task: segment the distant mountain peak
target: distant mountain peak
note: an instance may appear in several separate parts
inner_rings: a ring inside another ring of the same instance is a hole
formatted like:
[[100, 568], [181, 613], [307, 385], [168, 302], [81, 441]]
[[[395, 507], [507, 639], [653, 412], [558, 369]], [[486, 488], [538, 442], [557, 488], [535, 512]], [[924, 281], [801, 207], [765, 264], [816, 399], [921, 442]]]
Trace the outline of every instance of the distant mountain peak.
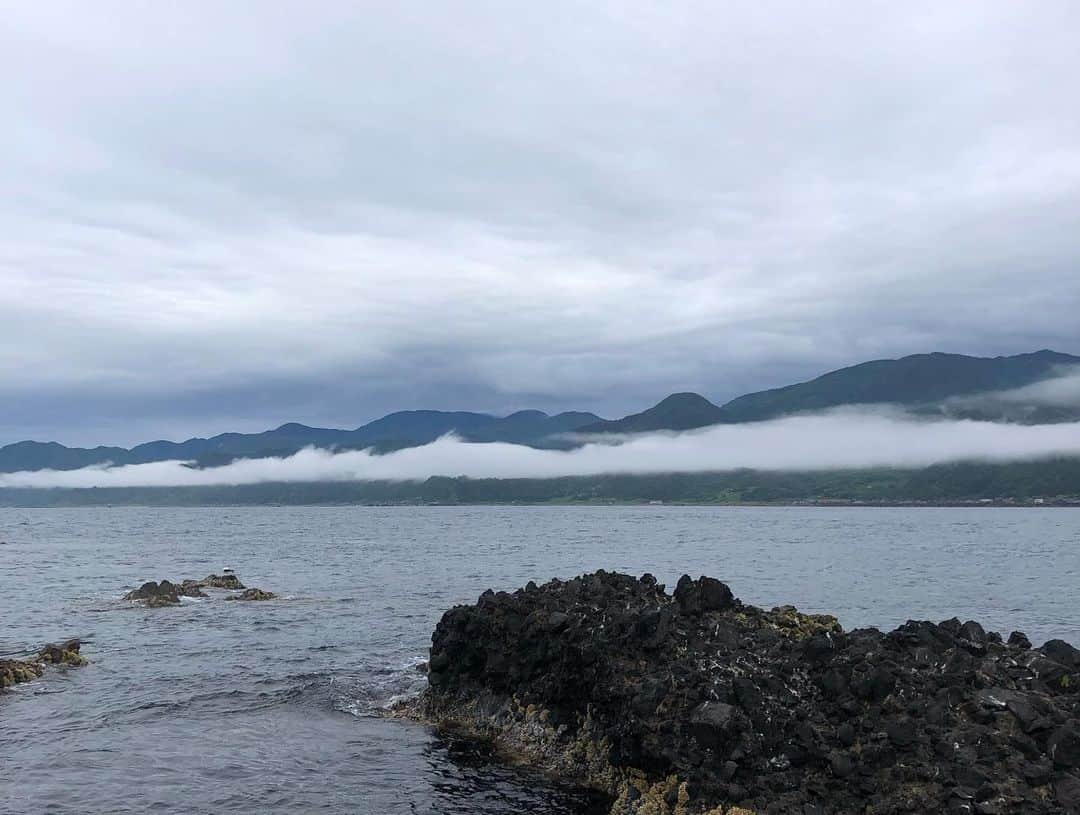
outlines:
[[533, 409], [526, 409], [514, 412], [505, 417], [505, 420], [536, 419], [544, 419], [548, 418], [548, 414], [542, 411]]
[[700, 394], [693, 392], [678, 392], [670, 395], [661, 400], [653, 409], [677, 407], [682, 408], [688, 408], [717, 407], [716, 405]]
[[313, 429], [309, 426], [294, 422], [290, 422], [281, 425], [272, 432], [285, 433], [303, 432]]
[[864, 404], [892, 404], [913, 406], [939, 403], [952, 397], [1019, 388], [1053, 376], [1060, 365], [1080, 363], [1079, 357], [1044, 349], [1033, 353], [989, 358], [939, 352], [870, 361], [832, 371], [808, 381], [738, 397], [722, 406], [726, 422], [756, 421], [795, 413], [817, 411], [843, 405]]
[[680, 392], [668, 396], [652, 407], [639, 413], [631, 415], [619, 420], [598, 422], [581, 428], [580, 433], [636, 433], [663, 430], [687, 430], [714, 424], [723, 420], [722, 410], [700, 394], [689, 392]]

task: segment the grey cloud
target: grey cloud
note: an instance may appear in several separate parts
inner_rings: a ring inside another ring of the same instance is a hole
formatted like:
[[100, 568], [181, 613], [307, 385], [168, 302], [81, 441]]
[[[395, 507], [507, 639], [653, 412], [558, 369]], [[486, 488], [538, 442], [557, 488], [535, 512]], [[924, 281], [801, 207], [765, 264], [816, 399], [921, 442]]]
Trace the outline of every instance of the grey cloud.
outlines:
[[[179, 6], [59, 3], [10, 9], [0, 39], [4, 113], [0, 258], [0, 399], [29, 406], [64, 393], [49, 422], [7, 421], [6, 441], [36, 432], [92, 443], [116, 421], [141, 419], [140, 436], [178, 436], [206, 419], [206, 434], [235, 419], [360, 422], [393, 407], [449, 407], [459, 393], [486, 394], [476, 410], [522, 403], [627, 412], [674, 390], [694, 389], [719, 400], [869, 358], [935, 350], [988, 354], [1079, 348], [1076, 224], [1080, 218], [1080, 102], [1067, 80], [1080, 72], [1074, 37], [1080, 14], [1074, 3], [982, 3], [977, 8], [907, 4], [745, 6], [554, 3], [531, 9], [513, 5], [188, 2]], [[281, 417], [258, 396], [267, 392], [301, 413]], [[341, 375], [357, 381], [343, 401]]]

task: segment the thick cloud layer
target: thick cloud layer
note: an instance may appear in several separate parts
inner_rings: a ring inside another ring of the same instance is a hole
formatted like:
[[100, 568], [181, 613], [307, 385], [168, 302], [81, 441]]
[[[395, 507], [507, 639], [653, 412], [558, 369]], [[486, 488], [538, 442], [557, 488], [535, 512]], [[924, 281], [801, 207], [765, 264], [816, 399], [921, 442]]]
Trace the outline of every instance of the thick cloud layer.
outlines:
[[546, 4], [248, 2], [195, 0], [178, 4], [52, 1], [11, 5], [1, 28], [0, 231], [0, 401], [0, 442], [32, 437], [96, 444], [260, 428], [290, 420], [349, 427], [396, 408], [580, 408], [616, 416], [688, 388], [719, 399], [875, 357], [936, 350], [989, 354], [1079, 346], [1080, 99], [1070, 81], [1080, 73], [1080, 6], [1073, 2], [887, 3], [676, 4], [551, 2]]
[[91, 468], [65, 472], [45, 471], [0, 475], [0, 487], [108, 487], [218, 485], [302, 481], [414, 480], [436, 475], [507, 478], [572, 476], [605, 473], [688, 472], [748, 468], [779, 470], [890, 466], [921, 466], [956, 460], [1016, 460], [1059, 454], [1080, 455], [1080, 424], [1025, 426], [966, 421], [916, 421], [896, 412], [844, 410], [820, 415], [795, 417], [753, 424], [720, 426], [679, 434], [652, 434], [609, 439], [570, 451], [540, 450], [502, 443], [473, 444], [446, 437], [428, 445], [379, 456], [360, 451], [338, 453], [309, 449], [287, 458], [242, 460], [220, 468], [197, 470], [175, 461], [110, 468]]
[[1019, 388], [952, 398], [946, 404], [958, 407], [979, 407], [990, 409], [1001, 406], [1075, 407], [1080, 408], [1080, 369], [1070, 366], [1056, 376]]

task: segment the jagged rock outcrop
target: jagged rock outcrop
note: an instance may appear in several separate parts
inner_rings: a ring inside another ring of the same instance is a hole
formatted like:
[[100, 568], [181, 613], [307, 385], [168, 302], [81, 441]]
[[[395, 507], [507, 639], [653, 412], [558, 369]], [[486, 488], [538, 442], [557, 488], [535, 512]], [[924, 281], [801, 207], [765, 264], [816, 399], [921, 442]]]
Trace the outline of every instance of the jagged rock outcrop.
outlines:
[[79, 639], [70, 639], [61, 644], [46, 644], [33, 659], [0, 659], [0, 689], [7, 688], [19, 683], [28, 681], [43, 676], [46, 664], [77, 666], [85, 665], [87, 661], [80, 653], [81, 645]]
[[[202, 589], [211, 588], [230, 590], [244, 590], [245, 587], [236, 575], [230, 572], [220, 575], [209, 575], [201, 580], [185, 579], [179, 584], [175, 584], [165, 579], [159, 583], [151, 581], [145, 583], [137, 589], [125, 594], [124, 599], [143, 602], [147, 606], [153, 608], [180, 604], [180, 597], [204, 598], [208, 596]], [[266, 596], [243, 597], [238, 599], [270, 599], [275, 595], [259, 590], [254, 590]], [[235, 599], [229, 596], [225, 599]]]
[[138, 588], [124, 595], [124, 600], [143, 602], [147, 607], [154, 608], [180, 604], [180, 588], [166, 579], [159, 582], [149, 581], [143, 584]]
[[184, 579], [179, 588], [179, 594], [189, 597], [198, 598], [206, 598], [208, 595], [202, 589], [203, 585], [201, 581], [197, 581], [193, 579]]
[[871, 628], [845, 632], [831, 616], [802, 614], [790, 606], [766, 611], [739, 602], [719, 580], [682, 578], [672, 597], [649, 574], [641, 578], [602, 572], [513, 592], [486, 592], [475, 605], [457, 607], [445, 613], [432, 638], [428, 688], [406, 714], [491, 741], [505, 756], [539, 766], [567, 781], [604, 790], [612, 797], [612, 812], [639, 815], [770, 813], [805, 815], [919, 813], [1078, 813], [1080, 807], [1080, 652], [1057, 640], [1035, 650], [1020, 632], [1005, 640], [974, 622], [909, 622], [886, 634]]
[[86, 664], [86, 659], [80, 655], [81, 643], [78, 639], [70, 639], [60, 644], [46, 644], [40, 651], [37, 659], [41, 662], [57, 665], [62, 664], [78, 666]]
[[44, 671], [44, 664], [31, 660], [0, 659], [0, 689], [7, 688], [19, 683], [29, 681], [42, 675]]
[[210, 575], [198, 582], [199, 586], [205, 588], [214, 588], [232, 590], [242, 590], [246, 588], [235, 574], [229, 573], [221, 575]]
[[248, 588], [238, 595], [230, 595], [224, 599], [231, 601], [262, 601], [275, 599], [277, 595], [273, 593], [257, 588]]

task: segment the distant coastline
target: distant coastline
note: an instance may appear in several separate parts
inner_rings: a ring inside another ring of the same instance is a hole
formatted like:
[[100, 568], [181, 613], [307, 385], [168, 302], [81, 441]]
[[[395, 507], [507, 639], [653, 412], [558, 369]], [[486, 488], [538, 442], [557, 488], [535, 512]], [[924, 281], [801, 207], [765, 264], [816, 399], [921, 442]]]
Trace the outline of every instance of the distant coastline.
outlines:
[[470, 507], [601, 507], [624, 508], [657, 506], [671, 508], [713, 507], [718, 508], [751, 508], [864, 509], [933, 509], [956, 508], [987, 509], [1080, 509], [1080, 501], [1042, 504], [1007, 502], [944, 502], [936, 503], [898, 502], [894, 503], [812, 502], [739, 502], [729, 503], [707, 502], [666, 502], [597, 500], [572, 502], [564, 501], [536, 502], [506, 501], [489, 501], [446, 503], [432, 502], [400, 502], [396, 503], [350, 502], [261, 503], [163, 503], [159, 502], [101, 503], [0, 503], [0, 509], [48, 509], [143, 508], [222, 508], [343, 507], [388, 508], [396, 507], [431, 508]]
[[0, 488], [0, 507], [147, 506], [398, 505], [655, 505], [881, 507], [1055, 507], [1080, 506], [1080, 457], [1019, 462], [962, 462], [915, 469], [868, 469], [791, 472], [747, 470], [643, 475], [607, 475], [525, 479], [474, 479], [462, 477], [438, 477], [406, 481], [271, 482], [228, 486], [57, 488]]

